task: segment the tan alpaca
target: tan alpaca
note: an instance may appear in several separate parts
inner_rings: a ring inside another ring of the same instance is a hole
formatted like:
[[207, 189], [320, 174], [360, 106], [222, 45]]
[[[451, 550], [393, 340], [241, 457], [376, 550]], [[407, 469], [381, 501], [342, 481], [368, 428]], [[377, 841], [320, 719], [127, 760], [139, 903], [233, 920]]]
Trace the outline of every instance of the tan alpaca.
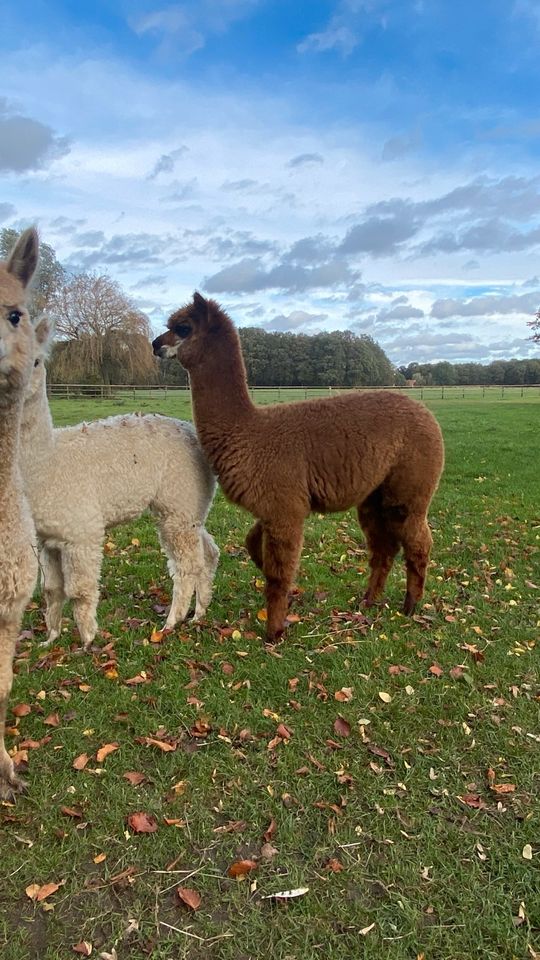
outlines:
[[16, 642], [24, 610], [31, 596], [37, 576], [37, 558], [34, 529], [28, 505], [24, 496], [18, 461], [19, 435], [24, 393], [32, 372], [35, 342], [34, 331], [25, 306], [26, 290], [35, 270], [38, 256], [38, 238], [35, 230], [31, 229], [23, 233], [6, 262], [0, 262], [0, 799], [10, 799], [24, 787], [23, 781], [15, 774], [13, 763], [6, 750], [4, 740], [7, 703], [12, 684], [12, 664]]
[[192, 302], [169, 317], [169, 332], [153, 341], [154, 352], [161, 356], [177, 356], [190, 375], [195, 425], [201, 443], [227, 497], [258, 518], [245, 540], [250, 556], [266, 577], [267, 635], [271, 641], [282, 633], [288, 605], [288, 594], [295, 574], [302, 545], [304, 519], [312, 512], [337, 512], [355, 506], [369, 546], [371, 573], [363, 603], [370, 606], [382, 591], [394, 559], [402, 546], [405, 555], [407, 578], [404, 612], [410, 615], [422, 596], [432, 540], [426, 514], [443, 469], [444, 453], [440, 427], [427, 409], [410, 398], [387, 391], [354, 392], [334, 398], [256, 408], [250, 400], [238, 334], [232, 322], [217, 303], [195, 294]]
[[33, 373], [25, 397], [20, 433], [20, 462], [25, 492], [28, 498], [39, 541], [49, 643], [57, 639], [61, 630], [62, 611], [66, 599], [73, 599], [73, 612], [84, 649], [90, 649], [98, 628], [96, 617], [105, 531], [118, 524], [129, 522], [149, 509], [154, 516], [173, 582], [172, 602], [165, 627], [171, 629], [186, 617], [194, 590], [196, 595], [195, 620], [205, 616], [220, 551], [204, 525], [217, 484], [191, 423], [157, 415], [122, 415], [70, 427], [54, 428], [47, 397], [45, 360], [53, 337], [53, 325], [46, 316], [37, 323]]

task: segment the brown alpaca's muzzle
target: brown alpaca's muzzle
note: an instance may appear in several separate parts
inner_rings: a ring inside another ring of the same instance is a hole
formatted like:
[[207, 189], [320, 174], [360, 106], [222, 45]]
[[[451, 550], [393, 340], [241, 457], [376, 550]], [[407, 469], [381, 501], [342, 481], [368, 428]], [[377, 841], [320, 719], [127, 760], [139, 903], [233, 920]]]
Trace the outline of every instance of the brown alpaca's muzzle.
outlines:
[[152, 343], [153, 354], [161, 358], [175, 358], [178, 344], [178, 338], [170, 331], [167, 332], [157, 337]]

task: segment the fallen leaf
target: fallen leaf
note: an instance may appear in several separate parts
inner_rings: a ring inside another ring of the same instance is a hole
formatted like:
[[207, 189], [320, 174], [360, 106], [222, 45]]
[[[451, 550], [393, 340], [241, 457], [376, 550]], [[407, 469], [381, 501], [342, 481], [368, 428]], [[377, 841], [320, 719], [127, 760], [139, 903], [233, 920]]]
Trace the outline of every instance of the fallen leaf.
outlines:
[[267, 842], [262, 845], [261, 850], [261, 857], [266, 860], [270, 860], [278, 853], [278, 849], [268, 842]]
[[269, 842], [272, 839], [276, 832], [277, 826], [276, 822], [274, 818], [272, 818], [268, 826], [263, 835], [265, 842]]
[[392, 699], [391, 695], [386, 692], [382, 691], [381, 690], [378, 694], [378, 695], [381, 700], [382, 701], [387, 704], [391, 702], [393, 700]]
[[71, 818], [78, 819], [82, 818], [83, 813], [80, 807], [70, 807], [62, 805], [60, 808], [61, 813]]
[[438, 677], [442, 676], [444, 671], [443, 670], [436, 662], [429, 667], [429, 672], [433, 675], [437, 677]]
[[157, 644], [162, 642], [165, 632], [164, 630], [159, 630], [153, 629], [149, 638], [151, 643]]
[[97, 864], [104, 862], [107, 856], [105, 853], [100, 853], [93, 857], [93, 862]]
[[342, 863], [338, 859], [334, 857], [329, 860], [325, 865], [325, 869], [330, 871], [336, 873], [342, 872], [344, 868]]
[[12, 714], [17, 717], [22, 717], [26, 716], [31, 713], [31, 708], [28, 704], [22, 703], [23, 704], [18, 704], [12, 707], [11, 710]]
[[60, 726], [60, 718], [58, 712], [55, 712], [48, 715], [44, 720], [44, 724], [49, 726], [56, 727]]
[[152, 833], [158, 830], [158, 823], [156, 818], [154, 815], [143, 812], [137, 812], [128, 816], [127, 821], [130, 828], [137, 833]]
[[284, 739], [289, 740], [292, 736], [292, 732], [282, 723], [277, 726], [276, 735]]
[[91, 955], [92, 951], [92, 944], [87, 941], [82, 941], [72, 946], [72, 949], [74, 952], [87, 957]]
[[531, 844], [526, 844], [523, 848], [522, 853], [522, 857], [527, 860], [529, 861], [533, 859], [533, 852]]
[[339, 702], [350, 702], [353, 698], [353, 689], [349, 687], [344, 687], [334, 693], [334, 699]]
[[309, 892], [309, 887], [302, 887], [293, 889], [275, 892], [261, 896], [261, 900], [268, 899], [291, 899], [303, 896]]
[[335, 733], [343, 737], [347, 737], [350, 736], [351, 730], [350, 724], [339, 714], [334, 723], [333, 728]]
[[190, 888], [180, 886], [175, 889], [180, 901], [194, 911], [198, 910], [201, 903], [201, 894]]
[[368, 926], [363, 928], [358, 931], [360, 935], [365, 936], [375, 927], [375, 923], [372, 923], [372, 924]]
[[256, 861], [247, 858], [246, 860], [236, 861], [228, 868], [227, 872], [228, 876], [233, 878], [237, 877], [241, 877], [246, 875], [257, 867]]
[[41, 902], [56, 892], [62, 884], [51, 882], [43, 885], [35, 884], [28, 885], [25, 890], [28, 897], [35, 902]]
[[464, 794], [466, 795], [458, 796], [458, 798], [461, 802], [470, 807], [478, 809], [486, 809], [487, 805], [483, 799], [479, 795], [475, 794]]
[[166, 741], [160, 740], [155, 739], [150, 737], [142, 737], [142, 742], [149, 746], [153, 746], [159, 749], [164, 752], [167, 752], [176, 750], [176, 744], [172, 744]]
[[143, 773], [135, 771], [128, 771], [123, 774], [123, 776], [126, 780], [134, 786], [139, 785], [145, 781], [146, 777]]
[[264, 609], [260, 609], [257, 613], [257, 619], [262, 622], [266, 622], [267, 620], [267, 612], [266, 608], [262, 608]]
[[115, 742], [116, 743], [109, 743], [104, 745], [97, 750], [96, 757], [97, 762], [100, 763], [110, 754], [114, 752], [119, 748], [119, 744]]
[[75, 770], [81, 771], [85, 768], [89, 761], [89, 757], [85, 752], [74, 759], [72, 766]]

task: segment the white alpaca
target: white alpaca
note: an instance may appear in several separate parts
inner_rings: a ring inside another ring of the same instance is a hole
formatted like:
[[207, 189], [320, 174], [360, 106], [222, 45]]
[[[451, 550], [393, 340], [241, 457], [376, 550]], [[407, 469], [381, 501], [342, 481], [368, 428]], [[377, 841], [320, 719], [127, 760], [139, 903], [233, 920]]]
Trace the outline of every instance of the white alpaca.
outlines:
[[35, 230], [29, 229], [22, 234], [6, 262], [0, 262], [0, 799], [10, 799], [25, 786], [23, 782], [15, 773], [13, 762], [6, 750], [4, 741], [6, 709], [13, 678], [12, 665], [16, 641], [25, 607], [31, 596], [37, 576], [37, 554], [34, 529], [23, 489], [18, 460], [20, 423], [25, 389], [30, 379], [35, 350], [34, 330], [25, 307], [26, 289], [36, 268], [38, 256], [38, 238]]
[[203, 616], [211, 598], [213, 579], [220, 552], [204, 525], [215, 490], [216, 481], [197, 440], [195, 428], [189, 423], [157, 415], [122, 415], [72, 427], [54, 429], [47, 399], [44, 361], [52, 335], [52, 323], [43, 317], [36, 327], [37, 347], [33, 375], [25, 398], [21, 431], [21, 469], [39, 540], [49, 644], [60, 634], [63, 605], [66, 599], [72, 599], [75, 619], [84, 649], [91, 645], [97, 630], [96, 614], [104, 535], [107, 528], [133, 520], [149, 508], [156, 517], [161, 545], [168, 557], [169, 572], [173, 580], [172, 602], [165, 627], [170, 628], [186, 617], [192, 596], [196, 592], [195, 620]]

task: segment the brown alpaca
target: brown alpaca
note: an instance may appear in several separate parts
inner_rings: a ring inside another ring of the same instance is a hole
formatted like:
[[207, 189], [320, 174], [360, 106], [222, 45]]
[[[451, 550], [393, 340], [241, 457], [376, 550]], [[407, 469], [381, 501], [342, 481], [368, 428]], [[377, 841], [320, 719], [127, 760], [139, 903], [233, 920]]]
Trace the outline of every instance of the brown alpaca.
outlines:
[[16, 642], [24, 610], [31, 597], [37, 575], [38, 566], [34, 527], [26, 500], [19, 468], [19, 436], [25, 390], [30, 380], [35, 356], [35, 334], [25, 306], [26, 290], [36, 267], [38, 255], [38, 240], [36, 231], [30, 228], [22, 234], [6, 262], [0, 262], [0, 799], [10, 799], [25, 786], [15, 772], [13, 762], [5, 748], [4, 735], [7, 703], [12, 684], [12, 664]]
[[246, 538], [247, 551], [266, 578], [267, 636], [272, 641], [282, 633], [288, 606], [288, 592], [294, 580], [302, 544], [304, 519], [312, 512], [337, 512], [356, 506], [360, 524], [368, 542], [371, 572], [363, 603], [371, 606], [382, 591], [396, 554], [402, 546], [406, 560], [407, 583], [403, 612], [410, 615], [422, 596], [432, 540], [426, 516], [443, 468], [444, 452], [440, 428], [430, 412], [412, 399], [387, 391], [356, 392], [336, 397], [258, 408], [250, 401], [238, 332], [218, 304], [195, 293], [192, 303], [172, 314], [168, 322], [169, 331], [152, 342], [157, 356], [176, 356], [189, 372], [195, 424], [203, 448], [228, 499], [250, 511], [257, 519]]

